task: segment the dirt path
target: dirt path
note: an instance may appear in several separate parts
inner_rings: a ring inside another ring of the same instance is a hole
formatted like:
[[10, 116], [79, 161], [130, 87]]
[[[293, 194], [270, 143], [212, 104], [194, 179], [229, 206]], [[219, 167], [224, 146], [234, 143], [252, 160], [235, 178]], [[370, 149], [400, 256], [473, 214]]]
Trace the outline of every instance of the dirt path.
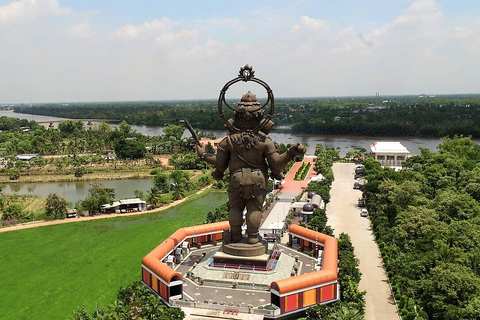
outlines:
[[359, 268], [362, 274], [361, 282], [358, 289], [367, 291], [365, 298], [366, 302], [366, 320], [398, 320], [399, 318], [396, 307], [393, 302], [393, 299], [378, 247], [375, 241], [371, 227], [369, 218], [365, 217], [360, 217], [360, 209], [358, 206], [358, 200], [362, 195], [361, 190], [353, 190], [355, 164], [339, 163], [334, 163], [333, 168], [335, 180], [334, 180], [331, 191], [331, 201], [327, 206], [328, 223], [334, 230], [336, 236], [343, 232], [348, 233], [355, 248], [355, 254], [359, 261]]
[[[193, 194], [189, 196], [184, 198], [163, 206], [162, 207], [147, 211], [136, 212], [120, 214], [109, 214], [99, 215], [91, 217], [80, 217], [60, 220], [44, 221], [34, 221], [26, 223], [18, 224], [10, 227], [0, 228], [0, 233], [33, 228], [47, 226], [69, 223], [73, 223], [80, 222], [103, 219], [107, 219], [112, 218], [146, 214], [151, 213], [162, 211], [168, 209], [185, 201], [193, 196]], [[202, 193], [211, 187], [210, 185], [201, 189], [194, 194], [197, 195]]]

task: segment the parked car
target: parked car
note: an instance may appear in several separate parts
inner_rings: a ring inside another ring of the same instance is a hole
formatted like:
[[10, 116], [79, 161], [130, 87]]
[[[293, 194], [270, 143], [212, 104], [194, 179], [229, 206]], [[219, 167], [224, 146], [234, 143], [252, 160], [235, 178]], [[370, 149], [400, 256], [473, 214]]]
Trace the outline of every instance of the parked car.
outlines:
[[362, 209], [360, 213], [361, 217], [366, 217], [368, 216], [368, 212], [367, 209]]
[[264, 239], [268, 241], [266, 242], [275, 242], [277, 241], [277, 237], [276, 235], [272, 233], [267, 233], [269, 234], [264, 234]]
[[365, 202], [363, 198], [359, 198], [358, 201], [358, 206], [361, 207], [365, 207]]
[[355, 174], [359, 176], [363, 176], [365, 173], [365, 167], [363, 166], [357, 166], [355, 169]]
[[360, 189], [360, 184], [357, 180], [356, 182], [355, 180], [353, 188], [356, 189]]

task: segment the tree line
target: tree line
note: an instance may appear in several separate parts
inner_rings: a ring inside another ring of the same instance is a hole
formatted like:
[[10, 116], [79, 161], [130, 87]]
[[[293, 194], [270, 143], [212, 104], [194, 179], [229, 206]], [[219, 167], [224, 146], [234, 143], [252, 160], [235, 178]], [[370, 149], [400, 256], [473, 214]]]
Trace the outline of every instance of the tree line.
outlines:
[[[302, 133], [342, 135], [390, 136], [444, 137], [462, 134], [480, 138], [480, 95], [463, 95], [423, 96], [385, 96], [381, 101], [373, 97], [307, 98], [276, 99], [274, 122], [278, 125], [289, 125], [294, 133]], [[85, 103], [20, 105], [14, 106], [15, 112], [62, 117], [74, 119], [98, 119], [124, 121], [130, 125], [164, 126], [170, 124], [177, 124], [186, 117], [197, 129], [224, 130], [223, 122], [219, 118], [216, 100], [198, 100], [196, 101], [156, 101]], [[231, 117], [231, 111], [226, 109], [226, 118]], [[239, 101], [231, 101], [232, 104]]]
[[158, 320], [185, 319], [185, 313], [179, 308], [170, 308], [164, 305], [162, 301], [145, 286], [138, 282], [135, 282], [127, 286], [119, 289], [116, 300], [110, 305], [104, 308], [98, 309], [89, 313], [84, 306], [79, 307], [68, 319], [71, 320], [92, 320], [129, 319], [147, 319]]
[[402, 319], [480, 319], [480, 146], [469, 138], [457, 136], [453, 138], [445, 138], [436, 153], [422, 148], [421, 155], [410, 157], [403, 165], [403, 170], [397, 172], [389, 168], [383, 168], [373, 159], [364, 160], [367, 182], [363, 190], [375, 234]]

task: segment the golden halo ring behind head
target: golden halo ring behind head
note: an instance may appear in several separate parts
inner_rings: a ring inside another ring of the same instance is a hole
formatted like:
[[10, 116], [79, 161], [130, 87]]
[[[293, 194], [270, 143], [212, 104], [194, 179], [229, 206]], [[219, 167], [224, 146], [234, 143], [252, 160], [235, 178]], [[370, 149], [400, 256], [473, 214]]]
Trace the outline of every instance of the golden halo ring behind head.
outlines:
[[231, 123], [226, 119], [223, 109], [223, 104], [228, 108], [234, 112], [236, 112], [238, 108], [233, 108], [226, 102], [225, 98], [226, 92], [229, 88], [229, 87], [238, 82], [243, 81], [245, 82], [252, 81], [257, 83], [264, 87], [267, 93], [267, 101], [256, 110], [251, 110], [252, 112], [257, 111], [266, 107], [270, 102], [270, 109], [267, 115], [253, 131], [257, 132], [265, 125], [270, 121], [273, 115], [274, 111], [274, 96], [272, 90], [267, 83], [255, 77], [253, 68], [247, 64], [244, 67], [240, 68], [238, 76], [226, 83], [220, 92], [218, 103], [218, 108], [219, 114], [229, 131], [234, 132], [240, 132], [244, 130], [237, 128]]

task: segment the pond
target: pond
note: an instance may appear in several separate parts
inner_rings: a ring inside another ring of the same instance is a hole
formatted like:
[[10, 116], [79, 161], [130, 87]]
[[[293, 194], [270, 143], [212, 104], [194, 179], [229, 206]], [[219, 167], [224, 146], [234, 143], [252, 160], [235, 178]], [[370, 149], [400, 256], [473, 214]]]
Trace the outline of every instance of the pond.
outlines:
[[[55, 182], [33, 183], [15, 183], [3, 185], [3, 194], [8, 195], [16, 194], [23, 195], [34, 195], [45, 198], [51, 193], [56, 193], [60, 196], [63, 197], [73, 204], [74, 204], [79, 200], [83, 200], [87, 197], [89, 188], [93, 182], [79, 181], [81, 182]], [[117, 180], [97, 181], [105, 187], [114, 188], [116, 193], [116, 199], [134, 198], [134, 191], [138, 189], [144, 192], [144, 194], [153, 187], [153, 179], [133, 179], [129, 180]]]

